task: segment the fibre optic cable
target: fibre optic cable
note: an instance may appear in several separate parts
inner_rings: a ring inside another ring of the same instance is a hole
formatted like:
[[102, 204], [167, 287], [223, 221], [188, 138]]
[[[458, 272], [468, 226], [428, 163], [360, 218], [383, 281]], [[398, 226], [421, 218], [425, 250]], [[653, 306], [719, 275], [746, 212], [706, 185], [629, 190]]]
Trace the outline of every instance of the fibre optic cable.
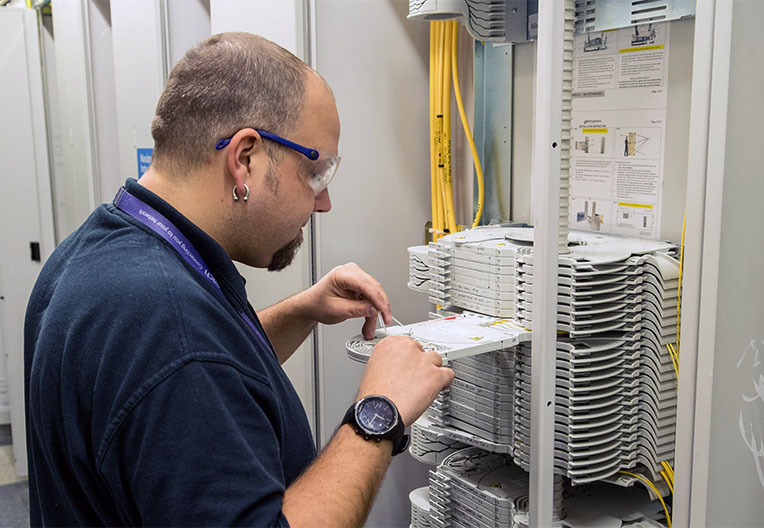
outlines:
[[440, 196], [440, 188], [438, 176], [438, 151], [439, 147], [437, 139], [437, 110], [436, 105], [438, 74], [438, 44], [440, 36], [440, 24], [436, 22], [430, 22], [430, 67], [429, 71], [430, 109], [430, 172], [431, 178], [432, 240], [436, 242], [443, 230], [442, 203]]
[[437, 194], [436, 198], [440, 212], [438, 216], [439, 222], [438, 230], [435, 234], [436, 240], [450, 231], [450, 216], [452, 209], [447, 206], [444, 172], [446, 167], [445, 150], [446, 137], [445, 132], [446, 110], [444, 106], [444, 88], [445, 48], [447, 35], [445, 22], [439, 21], [435, 23], [438, 30], [436, 38], [436, 81], [435, 98], [436, 120], [435, 124], [436, 164], [436, 178]]
[[436, 164], [436, 177], [438, 190], [438, 194], [437, 198], [441, 212], [441, 219], [440, 232], [436, 235], [440, 238], [447, 227], [447, 211], [445, 208], [443, 183], [443, 179], [442, 175], [444, 163], [443, 156], [443, 121], [442, 92], [443, 50], [445, 35], [445, 29], [442, 22], [436, 22], [438, 29], [436, 47], [437, 60], [436, 75], [436, 92], [435, 96], [436, 104], [436, 128], [435, 132], [436, 152], [437, 157]]
[[682, 271], [683, 269], [683, 255], [685, 240], [686, 218], [686, 209], [685, 211], [682, 230], [680, 250], [679, 266], [678, 289], [677, 312], [677, 335], [676, 340], [677, 344], [677, 348], [679, 347], [680, 331], [681, 298]]
[[661, 465], [664, 467], [665, 473], [668, 478], [666, 479], [673, 494], [674, 473], [673, 469], [668, 461], [661, 461]]
[[485, 188], [484, 183], [484, 177], [481, 163], [477, 151], [473, 135], [469, 126], [464, 106], [459, 82], [457, 50], [458, 48], [458, 32], [455, 32], [453, 40], [451, 53], [454, 93], [462, 124], [473, 158], [478, 186], [478, 194], [477, 207], [472, 227], [477, 227], [481, 220], [483, 209]]
[[457, 231], [454, 212], [451, 146], [451, 63], [450, 50], [456, 23], [443, 21], [444, 31], [443, 46], [441, 51], [442, 57], [442, 89], [441, 96], [442, 126], [441, 143], [443, 168], [442, 169], [444, 212], [448, 232], [453, 233]]

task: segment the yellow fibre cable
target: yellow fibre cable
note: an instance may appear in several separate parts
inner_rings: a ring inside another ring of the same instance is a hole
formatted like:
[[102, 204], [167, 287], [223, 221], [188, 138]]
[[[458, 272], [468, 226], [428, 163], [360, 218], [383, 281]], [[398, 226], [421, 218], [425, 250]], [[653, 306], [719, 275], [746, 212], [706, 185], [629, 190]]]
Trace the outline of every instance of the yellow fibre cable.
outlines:
[[679, 361], [678, 354], [676, 347], [672, 344], [669, 344], [671, 349], [671, 352], [675, 361], [675, 371], [677, 378], [677, 382], [678, 380], [678, 365]]
[[452, 177], [451, 132], [451, 63], [450, 50], [456, 22], [444, 22], [445, 28], [445, 34], [443, 52], [442, 102], [443, 120], [443, 134], [442, 138], [443, 160], [444, 206], [444, 214], [448, 231], [454, 234], [457, 230], [454, 209]]
[[666, 463], [666, 469], [673, 483], [674, 479], [674, 471], [671, 465], [667, 460]]
[[435, 201], [437, 209], [437, 221], [434, 227], [436, 231], [434, 235], [436, 241], [440, 237], [443, 230], [443, 200], [440, 196], [440, 169], [437, 168], [440, 164], [440, 119], [438, 116], [440, 113], [440, 42], [442, 35], [442, 28], [440, 22], [434, 22], [435, 30], [435, 68], [433, 71], [433, 85], [432, 89], [434, 114], [433, 115], [433, 142], [435, 146]]
[[661, 464], [665, 470], [660, 472], [669, 487], [672, 494], [674, 493], [674, 488], [673, 490], [674, 482], [674, 477], [673, 470], [668, 462], [669, 461], [661, 461]]
[[631, 476], [637, 478], [643, 482], [653, 490], [663, 506], [669, 528], [672, 526], [671, 519], [668, 510], [667, 506], [656, 486], [650, 481], [644, 477], [640, 475], [622, 470], [617, 473], [619, 473]]
[[451, 59], [452, 59], [452, 69], [454, 93], [462, 124], [472, 154], [478, 185], [478, 193], [477, 208], [472, 226], [473, 228], [478, 226], [482, 216], [484, 201], [484, 178], [481, 163], [477, 151], [473, 135], [468, 123], [460, 88], [458, 72], [458, 28], [453, 39]]
[[685, 239], [686, 217], [686, 209], [685, 211], [682, 232], [680, 250], [679, 266], [678, 289], [677, 312], [677, 335], [676, 339], [678, 348], [680, 336], [680, 326], [681, 304], [681, 287], [682, 281], [683, 259], [683, 254]]
[[668, 343], [666, 347], [673, 362], [675, 367], [675, 371], [677, 366], [676, 362], [676, 358], [677, 360], [675, 349], [673, 345], [674, 344]]
[[433, 160], [433, 173], [435, 193], [433, 197], [436, 205], [436, 217], [433, 221], [434, 234], [432, 239], [437, 240], [443, 235], [445, 223], [443, 212], [443, 205], [441, 177], [441, 131], [442, 125], [441, 102], [442, 49], [443, 25], [441, 21], [432, 22], [435, 31], [434, 40], [434, 60], [432, 96], [433, 102], [433, 143], [434, 147]]
[[674, 474], [671, 465], [667, 462], [669, 461], [661, 461], [661, 465], [665, 468], [666, 473], [671, 481], [672, 486], [673, 484]]
[[431, 193], [431, 206], [432, 214], [431, 218], [432, 236], [433, 241], [438, 240], [438, 231], [440, 228], [439, 214], [440, 214], [439, 188], [437, 180], [437, 148], [435, 136], [436, 124], [436, 105], [437, 55], [437, 45], [438, 27], [437, 22], [430, 22], [430, 52], [429, 75], [429, 105], [430, 159]]
[[430, 35], [429, 44], [429, 112], [428, 118], [430, 157], [431, 199], [431, 228], [433, 232], [430, 234], [434, 235], [434, 229], [436, 220], [435, 185], [435, 180], [433, 172], [433, 155], [434, 151], [433, 128], [434, 103], [433, 96], [433, 76], [434, 70], [433, 66], [434, 60], [434, 42], [435, 32], [434, 23], [430, 21], [429, 26]]
[[665, 470], [662, 470], [659, 472], [662, 477], [668, 486], [672, 494], [673, 494], [673, 486]]
[[677, 379], [678, 382], [678, 365], [673, 353], [672, 350], [671, 344], [667, 344], [666, 347], [669, 353]]
[[443, 84], [444, 71], [446, 26], [444, 21], [438, 21], [439, 29], [437, 44], [437, 63], [436, 110], [436, 121], [437, 129], [436, 133], [438, 158], [437, 177], [439, 207], [441, 212], [439, 216], [440, 224], [439, 228], [441, 232], [438, 236], [441, 237], [448, 228], [448, 211], [445, 200], [444, 174], [445, 162], [444, 127]]

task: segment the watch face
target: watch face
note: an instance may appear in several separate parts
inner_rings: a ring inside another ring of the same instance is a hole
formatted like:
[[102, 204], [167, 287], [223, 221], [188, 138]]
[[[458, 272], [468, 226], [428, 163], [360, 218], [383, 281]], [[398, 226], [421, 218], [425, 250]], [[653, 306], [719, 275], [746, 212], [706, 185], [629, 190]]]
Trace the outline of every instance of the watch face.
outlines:
[[371, 396], [360, 402], [356, 409], [356, 420], [361, 427], [374, 434], [383, 434], [391, 430], [397, 421], [397, 413], [394, 407], [385, 399], [378, 397]]

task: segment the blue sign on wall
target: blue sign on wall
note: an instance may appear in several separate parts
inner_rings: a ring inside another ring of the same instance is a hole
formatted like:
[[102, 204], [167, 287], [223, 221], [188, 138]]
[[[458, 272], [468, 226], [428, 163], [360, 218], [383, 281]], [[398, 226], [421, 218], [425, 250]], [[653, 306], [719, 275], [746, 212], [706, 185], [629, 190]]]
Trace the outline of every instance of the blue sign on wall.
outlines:
[[152, 159], [153, 153], [153, 148], [137, 148], [137, 156], [138, 178], [140, 178], [148, 169]]

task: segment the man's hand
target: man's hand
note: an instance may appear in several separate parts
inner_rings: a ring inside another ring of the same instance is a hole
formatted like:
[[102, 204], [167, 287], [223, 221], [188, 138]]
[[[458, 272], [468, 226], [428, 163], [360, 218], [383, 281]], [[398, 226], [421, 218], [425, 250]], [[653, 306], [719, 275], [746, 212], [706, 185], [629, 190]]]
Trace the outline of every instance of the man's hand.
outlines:
[[[282, 510], [292, 527], [332, 526], [362, 526], [390, 461], [393, 447], [391, 441], [377, 442], [364, 441], [350, 426], [339, 428], [330, 442], [317, 459], [300, 478], [287, 489], [284, 496]], [[441, 356], [435, 352], [425, 352], [416, 341], [405, 337], [387, 337], [378, 343], [368, 362], [359, 387], [359, 398], [374, 394], [386, 396], [395, 403], [405, 426], [411, 425], [435, 398], [454, 378], [453, 370], [442, 367]]]
[[303, 293], [304, 306], [310, 310], [311, 317], [322, 324], [335, 324], [351, 318], [362, 317], [366, 318], [362, 331], [363, 335], [368, 339], [373, 338], [376, 325], [377, 313], [381, 313], [386, 324], [392, 324], [390, 304], [387, 296], [380, 283], [354, 263], [350, 263], [334, 268], [317, 283]]
[[314, 286], [257, 313], [282, 365], [306, 338], [318, 323], [335, 324], [354, 317], [365, 317], [362, 333], [368, 339], [374, 338], [377, 314], [381, 313], [387, 325], [392, 322], [389, 300], [381, 285], [370, 275], [362, 270], [354, 262], [334, 268]]
[[368, 362], [360, 383], [358, 398], [370, 395], [384, 395], [394, 402], [406, 427], [411, 425], [425, 410], [443, 389], [454, 380], [454, 372], [450, 369], [442, 366], [442, 357], [436, 352], [425, 352], [419, 343], [408, 337], [387, 337], [377, 344]]

